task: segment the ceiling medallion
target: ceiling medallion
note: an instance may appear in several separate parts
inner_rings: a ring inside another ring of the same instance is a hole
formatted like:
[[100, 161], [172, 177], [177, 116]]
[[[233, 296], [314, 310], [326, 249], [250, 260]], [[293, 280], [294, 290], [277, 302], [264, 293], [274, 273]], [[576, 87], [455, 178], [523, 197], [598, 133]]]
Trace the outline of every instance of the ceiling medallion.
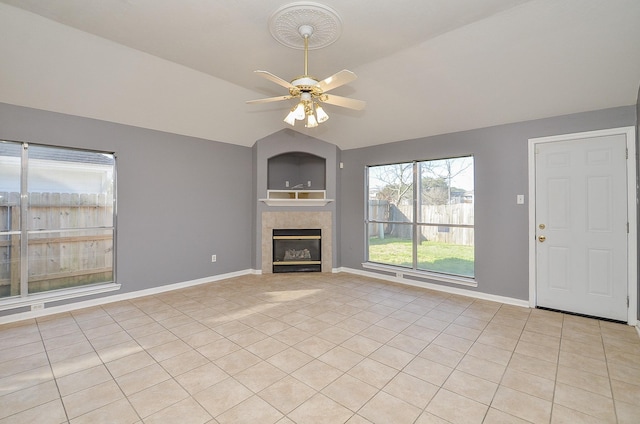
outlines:
[[336, 11], [327, 6], [313, 2], [294, 2], [281, 7], [272, 14], [269, 20], [269, 28], [272, 35], [278, 42], [290, 48], [301, 49], [305, 48], [304, 38], [300, 36], [300, 29], [303, 25], [312, 27], [313, 37], [308, 38], [308, 49], [319, 49], [330, 45], [338, 39], [342, 30], [342, 22]]
[[259, 104], [275, 102], [293, 99], [297, 99], [298, 103], [290, 109], [289, 113], [283, 121], [294, 127], [297, 120], [306, 121], [305, 128], [313, 128], [330, 118], [321, 106], [325, 103], [355, 110], [360, 110], [364, 109], [366, 102], [327, 93], [331, 90], [346, 84], [356, 79], [356, 75], [352, 71], [342, 70], [327, 78], [320, 80], [310, 75], [308, 69], [308, 51], [312, 46], [316, 49], [328, 46], [337, 40], [341, 32], [341, 20], [335, 11], [321, 4], [304, 2], [296, 2], [284, 6], [277, 10], [269, 19], [270, 32], [277, 41], [286, 46], [297, 49], [304, 49], [304, 74], [295, 78], [290, 82], [264, 70], [256, 70], [255, 73], [289, 90], [286, 95], [247, 101], [248, 104]]

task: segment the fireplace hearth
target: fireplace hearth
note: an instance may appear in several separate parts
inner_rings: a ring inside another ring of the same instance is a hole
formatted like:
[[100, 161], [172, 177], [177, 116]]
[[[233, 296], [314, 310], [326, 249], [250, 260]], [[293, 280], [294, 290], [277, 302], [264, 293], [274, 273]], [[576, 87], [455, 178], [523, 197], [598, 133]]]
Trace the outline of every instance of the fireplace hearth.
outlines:
[[305, 272], [321, 272], [322, 268], [321, 247], [321, 229], [273, 229], [273, 262], [272, 273]]

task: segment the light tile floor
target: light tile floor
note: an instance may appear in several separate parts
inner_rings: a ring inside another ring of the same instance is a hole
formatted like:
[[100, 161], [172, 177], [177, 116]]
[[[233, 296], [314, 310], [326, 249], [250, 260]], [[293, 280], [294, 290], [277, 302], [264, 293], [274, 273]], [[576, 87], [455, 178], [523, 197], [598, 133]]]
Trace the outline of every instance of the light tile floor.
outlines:
[[640, 423], [640, 339], [633, 327], [553, 312], [523, 308], [384, 282], [356, 275], [315, 273], [248, 276], [78, 311], [0, 326], [0, 423], [260, 423], [395, 423]]

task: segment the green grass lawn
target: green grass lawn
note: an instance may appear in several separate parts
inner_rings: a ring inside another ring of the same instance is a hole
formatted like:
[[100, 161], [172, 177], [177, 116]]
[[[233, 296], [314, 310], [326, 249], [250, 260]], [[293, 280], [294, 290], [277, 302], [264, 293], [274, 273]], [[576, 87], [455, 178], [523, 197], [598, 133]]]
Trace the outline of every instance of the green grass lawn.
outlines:
[[[418, 246], [418, 269], [472, 277], [474, 276], [474, 246], [455, 245], [444, 243], [425, 241]], [[369, 241], [369, 261], [385, 264], [412, 267], [412, 244], [411, 240], [392, 238], [379, 239], [373, 236]]]

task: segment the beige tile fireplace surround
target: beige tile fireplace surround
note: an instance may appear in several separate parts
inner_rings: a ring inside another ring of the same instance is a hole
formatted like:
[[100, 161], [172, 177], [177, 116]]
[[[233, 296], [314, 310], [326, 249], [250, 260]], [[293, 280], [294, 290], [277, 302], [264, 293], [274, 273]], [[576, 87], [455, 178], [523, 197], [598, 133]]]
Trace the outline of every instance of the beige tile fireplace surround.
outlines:
[[272, 249], [272, 229], [322, 229], [322, 240], [321, 244], [322, 252], [322, 272], [332, 272], [332, 211], [307, 211], [303, 212], [295, 211], [269, 212], [262, 212], [261, 239], [261, 249], [262, 251], [261, 270], [263, 274], [272, 273], [273, 260]]

